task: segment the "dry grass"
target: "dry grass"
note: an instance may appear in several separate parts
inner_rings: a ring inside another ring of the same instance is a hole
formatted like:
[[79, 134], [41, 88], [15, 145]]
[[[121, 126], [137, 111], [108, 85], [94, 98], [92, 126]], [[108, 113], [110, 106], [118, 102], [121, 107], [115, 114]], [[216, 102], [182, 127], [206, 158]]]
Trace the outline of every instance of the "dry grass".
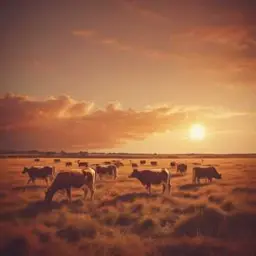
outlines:
[[[191, 171], [197, 159], [186, 159], [189, 165], [188, 172], [185, 176], [177, 175], [173, 170], [172, 189], [171, 195], [161, 195], [161, 186], [152, 186], [153, 195], [148, 195], [138, 181], [127, 178], [132, 169], [128, 160], [124, 160], [125, 166], [119, 168], [119, 176], [116, 181], [106, 178], [97, 182], [94, 202], [83, 200], [82, 190], [73, 190], [73, 203], [69, 204], [65, 195], [59, 193], [54, 197], [54, 201], [51, 206], [47, 206], [43, 203], [45, 187], [45, 183], [37, 180], [36, 185], [29, 185], [24, 192], [24, 187], [28, 178], [20, 173], [24, 165], [34, 165], [33, 159], [1, 159], [0, 165], [0, 255], [101, 255], [125, 255], [146, 255], [150, 256], [167, 255], [212, 255], [246, 255], [251, 256], [256, 255], [255, 243], [256, 231], [256, 159], [205, 159], [204, 165], [214, 164], [223, 175], [223, 179], [210, 184], [192, 185]], [[164, 159], [158, 161], [160, 167], [168, 167], [170, 160]], [[62, 159], [61, 163], [55, 164], [58, 170], [65, 168], [64, 163], [71, 159]], [[53, 164], [53, 159], [43, 159], [41, 164]], [[90, 163], [101, 163], [104, 159], [94, 159]]]

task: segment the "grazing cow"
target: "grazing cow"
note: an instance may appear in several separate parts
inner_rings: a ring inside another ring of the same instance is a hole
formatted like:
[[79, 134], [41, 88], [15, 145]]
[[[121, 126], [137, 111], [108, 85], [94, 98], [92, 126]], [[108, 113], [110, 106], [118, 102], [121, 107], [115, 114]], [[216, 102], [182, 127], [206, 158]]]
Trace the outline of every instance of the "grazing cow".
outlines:
[[217, 171], [215, 167], [211, 166], [212, 167], [194, 167], [193, 170], [193, 180], [192, 178], [193, 183], [200, 183], [200, 179], [203, 178], [207, 179], [211, 182], [213, 178], [220, 179], [222, 178], [222, 175], [219, 173]]
[[164, 193], [167, 186], [168, 193], [170, 193], [171, 185], [170, 181], [171, 179], [171, 175], [167, 169], [163, 168], [159, 170], [154, 169], [150, 170], [145, 170], [139, 171], [136, 169], [135, 168], [129, 177], [130, 178], [137, 178], [148, 191], [150, 195], [151, 193], [151, 185], [158, 185], [162, 184], [163, 188], [162, 194], [163, 193]]
[[177, 164], [177, 172], [179, 172], [183, 175], [186, 173], [187, 169], [187, 165], [182, 163], [178, 163], [180, 164]]
[[61, 160], [59, 159], [54, 159], [54, 162], [57, 163], [61, 162]]
[[89, 165], [89, 163], [87, 162], [83, 162], [79, 161], [78, 164], [79, 167], [88, 167]]
[[172, 161], [170, 164], [170, 165], [173, 169], [176, 165], [176, 162]]
[[62, 190], [65, 189], [70, 202], [72, 202], [72, 197], [71, 192], [72, 188], [82, 188], [84, 191], [84, 198], [85, 200], [89, 189], [91, 193], [91, 199], [92, 201], [94, 195], [95, 189], [95, 171], [91, 168], [87, 168], [83, 170], [80, 170], [82, 169], [67, 171], [59, 172], [51, 185], [46, 192], [45, 197], [45, 201], [49, 203], [50, 202], [51, 202], [54, 195], [58, 190]]
[[152, 161], [150, 162], [152, 166], [157, 166], [157, 161]]
[[55, 167], [49, 166], [43, 166], [45, 167], [39, 166], [33, 166], [29, 168], [25, 166], [22, 172], [23, 174], [28, 173], [29, 178], [27, 184], [29, 184], [32, 180], [32, 183], [35, 183], [35, 180], [38, 179], [44, 179], [48, 187], [48, 177], [52, 181], [55, 174]]
[[40, 162], [40, 159], [39, 158], [35, 158], [34, 161], [36, 162]]
[[96, 164], [95, 167], [93, 167], [96, 173], [96, 175], [98, 175], [101, 180], [102, 176], [107, 175], [111, 176], [115, 179], [116, 179], [118, 174], [118, 170], [117, 166], [113, 164], [111, 165], [100, 165]]
[[147, 164], [146, 163], [146, 160], [140, 160], [140, 164], [143, 165]]
[[66, 162], [66, 167], [71, 166], [72, 166], [72, 162], [68, 161], [70, 162]]
[[138, 164], [136, 163], [132, 163], [132, 167], [135, 168], [139, 167], [138, 166]]

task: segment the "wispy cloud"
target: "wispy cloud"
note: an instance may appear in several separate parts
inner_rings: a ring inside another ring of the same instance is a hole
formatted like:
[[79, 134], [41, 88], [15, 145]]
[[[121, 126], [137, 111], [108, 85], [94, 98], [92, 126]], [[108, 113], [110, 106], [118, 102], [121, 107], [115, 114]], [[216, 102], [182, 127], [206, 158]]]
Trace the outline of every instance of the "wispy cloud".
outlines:
[[74, 36], [83, 37], [87, 37], [85, 38], [89, 37], [92, 37], [96, 35], [96, 31], [94, 30], [86, 29], [82, 29], [80, 30], [73, 30], [72, 33]]
[[170, 52], [159, 49], [155, 49], [144, 46], [135, 46], [130, 43], [123, 42], [117, 38], [104, 36], [103, 34], [98, 31], [87, 29], [83, 30], [83, 29], [79, 30], [75, 30], [71, 32], [74, 36], [88, 39], [94, 39], [96, 43], [104, 45], [112, 48], [119, 51], [132, 51], [137, 54], [139, 54], [145, 57], [156, 60], [162, 60], [170, 58], [172, 55]]

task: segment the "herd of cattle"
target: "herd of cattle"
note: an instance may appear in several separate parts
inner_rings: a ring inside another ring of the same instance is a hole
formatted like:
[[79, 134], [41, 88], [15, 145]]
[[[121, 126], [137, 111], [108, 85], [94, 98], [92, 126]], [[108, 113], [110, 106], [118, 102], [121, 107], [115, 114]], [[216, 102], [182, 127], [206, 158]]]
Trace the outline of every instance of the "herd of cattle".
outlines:
[[[118, 168], [124, 165], [120, 160], [107, 161], [102, 164], [90, 164], [87, 162], [83, 162], [78, 160], [77, 163], [78, 168], [63, 170], [56, 172], [55, 166], [40, 166], [24, 167], [22, 172], [23, 174], [27, 173], [29, 177], [27, 184], [31, 182], [35, 183], [36, 179], [44, 179], [48, 187], [45, 196], [45, 202], [51, 202], [55, 193], [60, 190], [66, 190], [70, 202], [71, 200], [71, 188], [80, 188], [84, 190], [84, 199], [85, 199], [89, 189], [91, 196], [91, 200], [93, 199], [95, 188], [96, 178], [102, 179], [102, 177], [106, 175], [111, 176], [116, 180], [118, 176]], [[162, 194], [167, 190], [170, 194], [171, 186], [171, 177], [172, 175], [170, 169], [176, 168], [176, 171], [183, 175], [187, 172], [187, 164], [172, 162], [170, 164], [170, 168], [165, 168], [155, 169], [153, 168], [138, 170], [138, 164], [130, 162], [133, 170], [131, 174], [127, 177], [138, 179], [145, 188], [151, 193], [151, 185], [163, 185]], [[217, 172], [216, 168], [212, 166], [206, 167], [198, 166], [193, 168], [192, 179], [192, 183], [200, 183], [200, 179], [204, 179], [211, 183], [213, 178], [218, 179], [222, 178], [221, 174]], [[65, 167], [70, 167], [74, 164], [70, 161], [65, 163]], [[158, 164], [155, 160], [150, 162], [153, 167]], [[141, 166], [146, 164], [146, 160], [141, 160], [140, 162]], [[54, 163], [59, 163], [61, 159], [54, 159]], [[40, 159], [36, 158], [34, 162], [40, 162]], [[48, 178], [51, 182], [50, 186], [48, 186]]]

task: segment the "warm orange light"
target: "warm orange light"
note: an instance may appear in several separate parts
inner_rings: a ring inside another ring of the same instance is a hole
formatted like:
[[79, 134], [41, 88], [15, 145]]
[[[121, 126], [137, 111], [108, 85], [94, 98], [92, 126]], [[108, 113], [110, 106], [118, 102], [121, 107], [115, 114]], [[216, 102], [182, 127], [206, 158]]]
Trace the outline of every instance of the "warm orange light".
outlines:
[[199, 124], [194, 124], [190, 127], [189, 134], [191, 140], [203, 140], [205, 137], [205, 127], [203, 125]]

